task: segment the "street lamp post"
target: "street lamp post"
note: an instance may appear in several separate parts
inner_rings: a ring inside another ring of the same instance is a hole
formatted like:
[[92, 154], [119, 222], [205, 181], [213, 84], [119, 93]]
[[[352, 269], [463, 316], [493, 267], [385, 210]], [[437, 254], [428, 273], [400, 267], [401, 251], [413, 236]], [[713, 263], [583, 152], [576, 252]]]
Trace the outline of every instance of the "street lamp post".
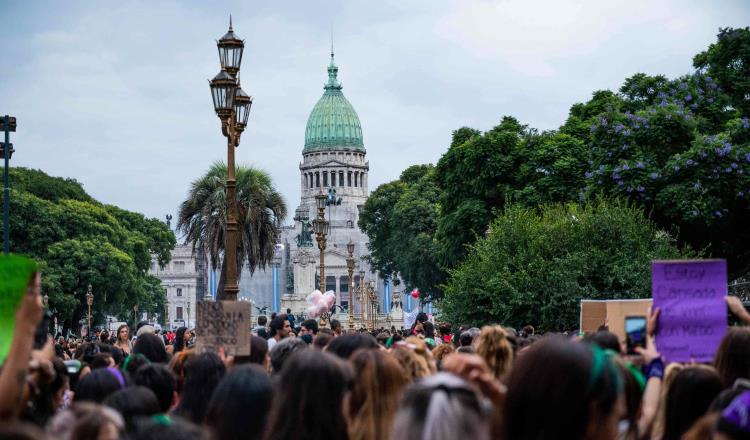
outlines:
[[4, 176], [3, 221], [3, 250], [5, 254], [9, 253], [10, 247], [10, 241], [9, 232], [10, 228], [9, 221], [9, 207], [10, 193], [9, 170], [9, 162], [14, 151], [13, 146], [10, 142], [9, 132], [16, 132], [16, 118], [6, 114], [0, 121], [0, 130], [4, 131], [4, 143], [0, 144], [0, 152], [4, 160]]
[[240, 88], [239, 73], [244, 45], [244, 41], [234, 35], [230, 16], [229, 30], [217, 43], [220, 58], [221, 70], [210, 82], [210, 86], [215, 112], [221, 121], [222, 133], [227, 139], [227, 164], [226, 197], [227, 205], [225, 243], [226, 279], [224, 289], [224, 297], [228, 300], [236, 301], [239, 292], [237, 258], [238, 235], [235, 163], [235, 154], [234, 149], [239, 145], [241, 135], [246, 126], [253, 99]]
[[87, 288], [86, 298], [86, 302], [88, 307], [88, 329], [87, 333], [90, 338], [91, 335], [91, 325], [92, 319], [91, 308], [93, 304], [94, 297], [91, 284], [89, 284]]
[[364, 281], [365, 275], [365, 271], [361, 269], [360, 265], [359, 276], [359, 280], [358, 299], [360, 303], [360, 316], [363, 323], [366, 322], [366, 308], [364, 307], [365, 301], [365, 286]]
[[[315, 196], [317, 208], [318, 208], [318, 217], [313, 220], [313, 227], [316, 233], [316, 239], [320, 252], [319, 285], [319, 289], [321, 292], [325, 292], [325, 282], [326, 284], [325, 271], [324, 252], [326, 248], [327, 240], [327, 236], [330, 231], [330, 223], [325, 220], [325, 209], [327, 205], [327, 196], [321, 191], [319, 194]], [[321, 322], [321, 326], [325, 325], [325, 320], [322, 316]]]
[[351, 239], [347, 245], [348, 256], [347, 261], [347, 266], [349, 278], [348, 279], [348, 287], [349, 295], [348, 314], [349, 328], [352, 329], [354, 328], [353, 315], [353, 281], [354, 261], [353, 254], [355, 246]]

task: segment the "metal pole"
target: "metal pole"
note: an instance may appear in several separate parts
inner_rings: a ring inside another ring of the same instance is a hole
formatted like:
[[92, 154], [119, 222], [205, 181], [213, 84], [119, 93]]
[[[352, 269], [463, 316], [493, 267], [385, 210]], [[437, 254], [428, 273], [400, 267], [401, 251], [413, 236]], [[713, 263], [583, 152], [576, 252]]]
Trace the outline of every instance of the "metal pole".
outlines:
[[235, 163], [235, 130], [233, 118], [228, 123], [229, 134], [227, 146], [228, 151], [226, 191], [227, 209], [226, 234], [225, 242], [226, 276], [226, 282], [224, 290], [226, 300], [236, 301], [239, 290], [238, 283], [237, 252], [238, 234], [237, 211], [236, 188]]
[[4, 124], [5, 140], [3, 151], [4, 149], [4, 196], [3, 219], [3, 249], [4, 253], [8, 254], [10, 249], [9, 242], [9, 202], [10, 194], [9, 171], [10, 147], [10, 140], [9, 136], [10, 128], [10, 119], [9, 115], [4, 115]]

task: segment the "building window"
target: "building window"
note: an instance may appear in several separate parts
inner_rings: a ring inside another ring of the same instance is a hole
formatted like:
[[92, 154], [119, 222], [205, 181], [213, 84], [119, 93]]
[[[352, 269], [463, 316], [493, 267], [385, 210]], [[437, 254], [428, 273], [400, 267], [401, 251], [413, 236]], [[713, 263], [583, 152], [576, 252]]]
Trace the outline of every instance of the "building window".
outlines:
[[[348, 276], [341, 276], [339, 280], [340, 286], [340, 290], [341, 294], [348, 293], [349, 289], [349, 280]], [[342, 298], [343, 300], [343, 295]]]
[[341, 301], [341, 307], [344, 309], [348, 310], [348, 298], [346, 299], [342, 298]]
[[347, 186], [351, 187], [352, 185], [352, 173], [350, 170], [347, 174], [347, 180], [348, 184]]
[[344, 186], [344, 173], [345, 172], [341, 171], [339, 173], [339, 186], [343, 187]]
[[176, 291], [176, 296], [181, 297], [182, 295], [182, 288], [177, 288]]
[[314, 175], [313, 173], [309, 173], [309, 186], [310, 188], [314, 188]]
[[331, 291], [336, 292], [336, 278], [333, 276], [326, 276], [326, 291]]
[[325, 171], [321, 174], [323, 174], [323, 186], [326, 187], [328, 186], [328, 172]]
[[316, 187], [320, 187], [320, 174], [317, 172], [315, 173]]
[[337, 172], [333, 171], [331, 173], [331, 186], [335, 187], [336, 185], [336, 173]]
[[176, 307], [176, 319], [179, 320], [183, 320], [183, 307]]
[[308, 187], [308, 176], [305, 172], [304, 177], [304, 183], [305, 187]]
[[355, 172], [354, 175], [354, 187], [358, 187], [358, 177], [359, 173], [357, 172]]

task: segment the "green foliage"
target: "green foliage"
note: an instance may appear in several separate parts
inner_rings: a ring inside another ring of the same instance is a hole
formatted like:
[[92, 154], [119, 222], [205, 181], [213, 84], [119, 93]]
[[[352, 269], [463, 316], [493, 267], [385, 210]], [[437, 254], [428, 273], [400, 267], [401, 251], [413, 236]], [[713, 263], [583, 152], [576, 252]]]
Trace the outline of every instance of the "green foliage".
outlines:
[[689, 257], [692, 253], [678, 249], [673, 239], [666, 233], [657, 229], [643, 214], [639, 208], [620, 202], [597, 200], [584, 206], [572, 203], [542, 206], [538, 209], [511, 205], [492, 222], [488, 234], [473, 245], [466, 259], [453, 271], [446, 287], [444, 298], [438, 304], [443, 318], [450, 322], [478, 325], [494, 322], [517, 327], [532, 324], [546, 330], [574, 329], [578, 326], [579, 301], [584, 298], [598, 299], [648, 297], [650, 293], [650, 260]]
[[118, 315], [125, 320], [132, 315], [132, 306], [138, 303], [141, 311], [159, 314], [163, 309], [164, 294], [158, 280], [146, 273], [150, 264], [151, 254], [157, 254], [161, 262], [167, 262], [176, 241], [173, 233], [161, 222], [112, 206], [102, 205], [88, 195], [76, 181], [49, 176], [40, 171], [14, 167], [11, 171], [11, 250], [33, 257], [39, 263], [44, 292], [49, 296], [50, 308], [57, 311], [59, 316], [71, 326], [86, 312], [85, 295], [88, 284], [92, 285], [95, 297], [94, 318], [100, 322], [106, 314]]
[[10, 178], [13, 184], [14, 190], [30, 193], [42, 199], [54, 202], [67, 199], [89, 202], [94, 202], [94, 199], [87, 194], [81, 185], [74, 179], [49, 176], [41, 170], [34, 170], [22, 167], [14, 167], [9, 170]]
[[[252, 274], [256, 268], [264, 268], [271, 261], [280, 231], [281, 223], [286, 216], [287, 208], [282, 196], [275, 188], [269, 175], [264, 171], [249, 167], [237, 166], [236, 171], [236, 190], [240, 239], [237, 251], [238, 268], [247, 267]], [[178, 216], [177, 228], [185, 234], [186, 243], [191, 243], [194, 250], [204, 248], [214, 269], [219, 266], [220, 256], [224, 251], [225, 243], [224, 236], [227, 207], [225, 186], [227, 171], [226, 164], [217, 162], [213, 164], [206, 174], [192, 182], [188, 197], [182, 202]], [[222, 262], [220, 279], [217, 290], [222, 293], [226, 275], [226, 266]]]
[[504, 117], [500, 124], [491, 130], [481, 135], [474, 130], [464, 128], [456, 131], [450, 148], [440, 159], [436, 165], [435, 178], [440, 191], [441, 214], [438, 220], [437, 236], [442, 246], [439, 258], [442, 265], [451, 267], [461, 260], [465, 252], [465, 245], [473, 242], [476, 236], [484, 234], [487, 226], [494, 215], [493, 210], [502, 209], [508, 194], [517, 183], [517, 171], [525, 157], [524, 138], [528, 136], [527, 128], [511, 117]]
[[731, 105], [738, 109], [742, 115], [750, 115], [750, 27], [736, 29], [730, 28], [720, 29], [716, 43], [710, 45], [708, 49], [695, 56], [693, 60], [694, 67], [713, 77], [730, 98]]
[[403, 280], [408, 288], [418, 287], [423, 295], [430, 298], [436, 298], [441, 295], [440, 284], [445, 280], [445, 272], [441, 270], [437, 262], [440, 246], [434, 236], [439, 205], [439, 191], [435, 181], [435, 171], [432, 165], [416, 165], [408, 168], [401, 174], [400, 179], [380, 186], [369, 197], [359, 218], [359, 226], [369, 237], [369, 259], [372, 266], [385, 278]]

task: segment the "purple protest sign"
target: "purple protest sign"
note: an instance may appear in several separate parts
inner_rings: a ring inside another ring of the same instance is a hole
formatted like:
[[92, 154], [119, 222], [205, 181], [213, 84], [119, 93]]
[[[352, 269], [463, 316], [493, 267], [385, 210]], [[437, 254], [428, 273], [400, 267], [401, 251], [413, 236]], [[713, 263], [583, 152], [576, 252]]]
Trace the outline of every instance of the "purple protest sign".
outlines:
[[727, 330], [727, 307], [724, 298], [727, 294], [727, 268], [725, 260], [681, 260], [677, 261], [652, 261], [652, 285], [653, 307], [661, 309], [656, 337], [657, 348], [664, 358], [671, 362], [711, 362], [721, 341]]

